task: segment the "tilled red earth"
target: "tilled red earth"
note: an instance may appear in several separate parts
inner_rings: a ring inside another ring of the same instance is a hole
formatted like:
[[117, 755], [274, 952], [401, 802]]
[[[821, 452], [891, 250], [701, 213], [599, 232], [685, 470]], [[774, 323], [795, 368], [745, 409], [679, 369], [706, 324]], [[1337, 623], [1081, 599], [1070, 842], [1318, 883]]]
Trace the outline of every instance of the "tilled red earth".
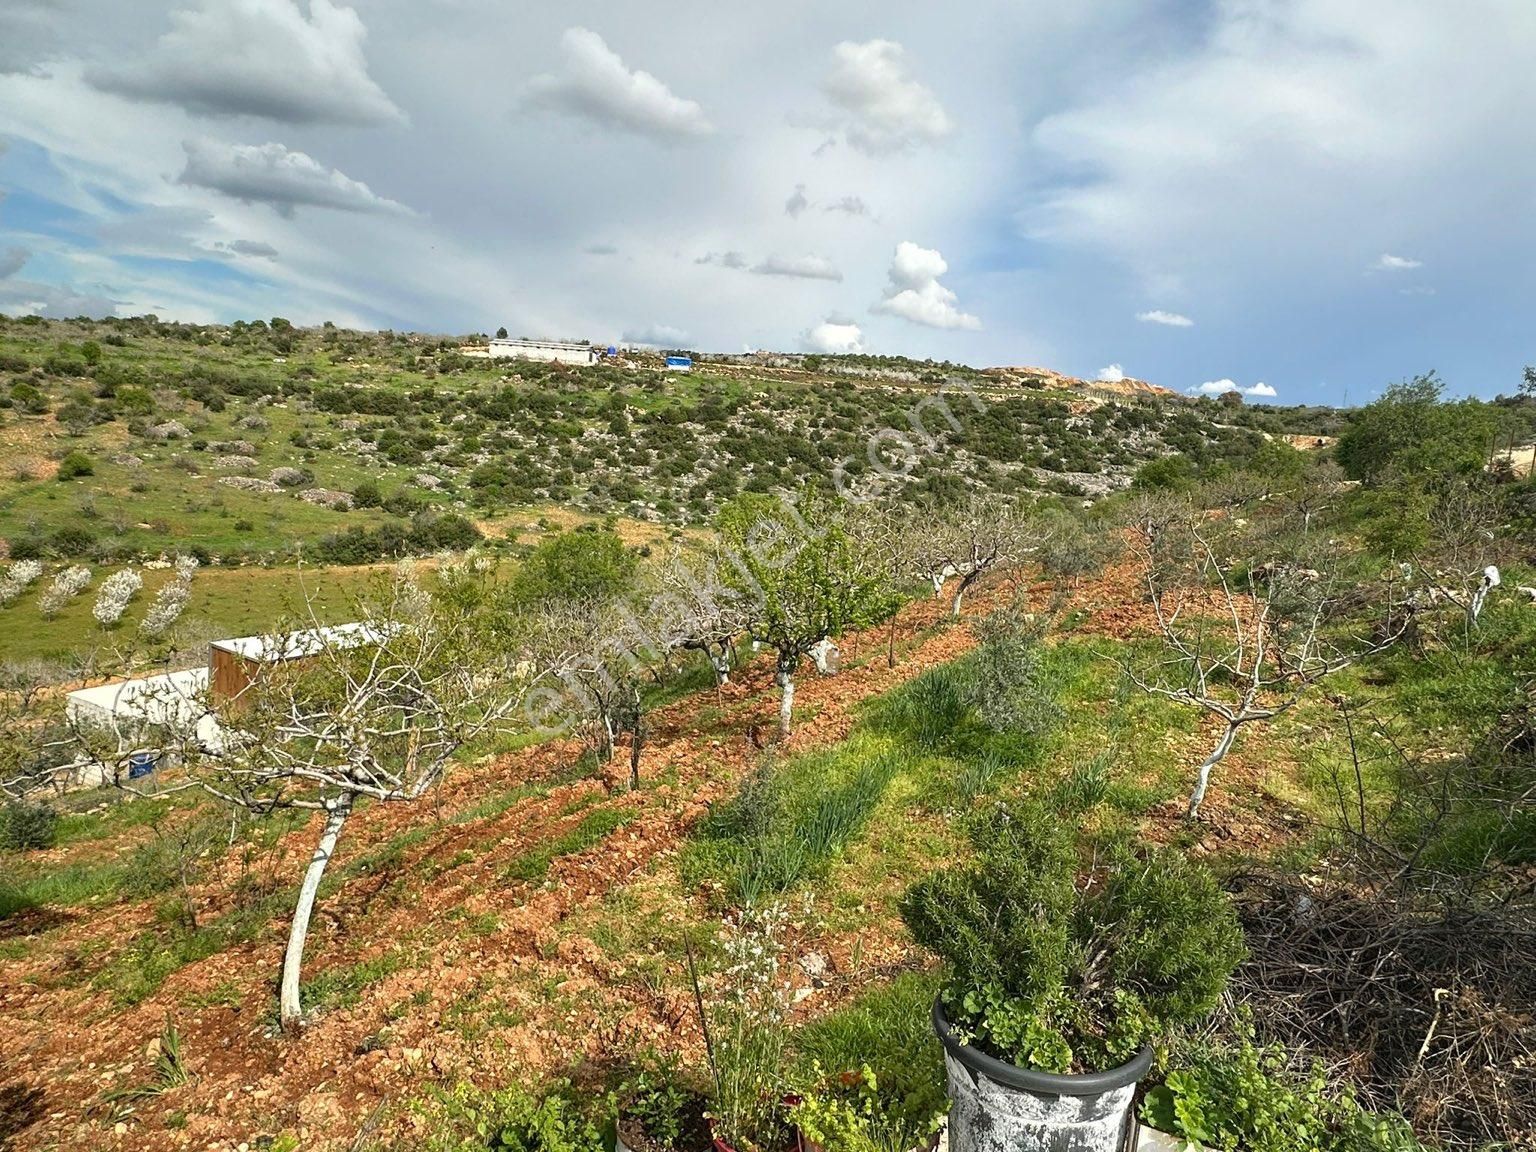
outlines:
[[[769, 662], [759, 660], [721, 691], [699, 693], [657, 712], [643, 762], [644, 788], [631, 794], [621, 779], [567, 779], [581, 749], [571, 740], [549, 742], [457, 771], [428, 805], [372, 806], [353, 816], [331, 875], [405, 832], [420, 829], [390, 868], [346, 879], [318, 908], [306, 956], [306, 979], [372, 962], [384, 975], [361, 986], [350, 1006], [327, 1008], [295, 1039], [274, 1034], [270, 1015], [286, 927], [285, 910], [255, 940], [182, 967], [148, 1000], [127, 1009], [90, 985], [89, 972], [155, 922], [150, 902], [71, 912], [7, 928], [44, 933], [20, 958], [0, 961], [0, 1148], [10, 1133], [15, 1149], [168, 1148], [253, 1149], [286, 1132], [304, 1149], [343, 1149], [386, 1115], [385, 1104], [464, 1077], [495, 1084], [638, 1043], [687, 1048], [697, 1043], [688, 998], [679, 980], [656, 978], [656, 944], [601, 948], [587, 935], [566, 930], [572, 917], [628, 884], [645, 913], [676, 921], [688, 912], [674, 885], [642, 877], [664, 866], [712, 801], [730, 793], [761, 757], [758, 733], [771, 731], [776, 703]], [[966, 627], [940, 628], [941, 604], [911, 604], [899, 618], [900, 653], [895, 668], [887, 668], [883, 627], [844, 645], [850, 664], [835, 678], [801, 677], [791, 752], [834, 744], [849, 735], [857, 703], [963, 654], [975, 641]], [[1073, 596], [1090, 611], [1082, 630], [1120, 636], [1145, 626], [1126, 573], [1110, 573]], [[152, 1081], [152, 1044], [168, 1022], [179, 1029], [192, 1082], [115, 1113], [103, 1094]], [[592, 848], [553, 858], [540, 881], [510, 879], [507, 872], [602, 808], [629, 818]], [[864, 975], [907, 958], [900, 940], [824, 938], [811, 942], [828, 963], [827, 1000], [836, 995], [853, 950]], [[1216, 791], [1208, 808], [1209, 837], [1264, 840], [1271, 830], [1226, 821], [1252, 819]], [[240, 864], [234, 852], [196, 894], [202, 923], [225, 911]], [[261, 867], [291, 881], [312, 849], [313, 831], [305, 827], [282, 839]], [[494, 815], [455, 821], [453, 816], [523, 784], [543, 785]], [[108, 846], [123, 852], [146, 834], [139, 830]], [[389, 1114], [386, 1124], [410, 1126], [411, 1117]]]

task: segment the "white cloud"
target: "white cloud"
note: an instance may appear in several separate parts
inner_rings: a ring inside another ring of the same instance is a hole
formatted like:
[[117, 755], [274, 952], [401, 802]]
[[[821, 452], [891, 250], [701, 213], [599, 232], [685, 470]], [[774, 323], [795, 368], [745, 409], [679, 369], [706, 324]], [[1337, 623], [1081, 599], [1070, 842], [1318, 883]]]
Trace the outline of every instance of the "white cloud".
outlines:
[[796, 257], [770, 255], [749, 270], [755, 274], [841, 282], [843, 275], [828, 258], [819, 255], [807, 254]]
[[694, 264], [703, 265], [713, 264], [732, 269], [746, 269], [750, 262], [744, 253], [734, 250], [722, 252], [711, 252], [695, 259]]
[[654, 323], [645, 327], [624, 329], [621, 338], [624, 343], [654, 347], [679, 347], [685, 345], [689, 338], [688, 333], [678, 328], [662, 324]]
[[852, 216], [870, 216], [870, 209], [860, 196], [850, 195], [841, 198], [827, 205], [824, 210], [828, 212], [840, 212]]
[[1120, 364], [1116, 363], [1107, 366], [1099, 370], [1096, 379], [1102, 382], [1118, 383], [1125, 379], [1125, 374]]
[[1184, 328], [1191, 327], [1195, 324], [1192, 319], [1182, 314], [1161, 310], [1151, 310], [1137, 313], [1136, 317], [1138, 321], [1166, 326]]
[[785, 213], [792, 218], [797, 218], [809, 207], [809, 201], [805, 194], [805, 184], [797, 184], [793, 193], [785, 202]]
[[888, 275], [889, 282], [884, 297], [870, 308], [872, 312], [894, 315], [914, 323], [934, 328], [976, 330], [981, 328], [981, 321], [976, 316], [960, 311], [956, 294], [940, 283], [938, 278], [947, 272], [949, 266], [937, 250], [925, 249], [910, 241], [902, 241], [897, 247]]
[[263, 145], [233, 145], [211, 140], [185, 140], [186, 166], [179, 179], [180, 184], [207, 188], [246, 203], [267, 203], [282, 215], [290, 217], [297, 206], [312, 206], [364, 213], [411, 214], [404, 205], [376, 194], [365, 184], [326, 167], [303, 152], [293, 151], [274, 141]]
[[847, 117], [842, 125], [849, 145], [870, 154], [881, 155], [907, 151], [919, 145], [934, 145], [953, 134], [953, 122], [933, 92], [909, 75], [903, 46], [893, 41], [878, 39], [862, 43], [847, 41], [835, 45], [833, 66], [822, 85], [825, 95]]
[[597, 33], [581, 27], [571, 27], [560, 38], [567, 71], [562, 76], [544, 75], [534, 78], [524, 90], [524, 105], [574, 115], [607, 127], [620, 129], [665, 142], [672, 142], [711, 134], [715, 130], [698, 103], [674, 95], [665, 83], [646, 71], [630, 69]]
[[1390, 254], [1383, 254], [1371, 268], [1376, 271], [1399, 271], [1416, 269], [1422, 267], [1422, 262], [1416, 259]]
[[215, 116], [253, 116], [291, 124], [333, 124], [370, 125], [406, 122], [406, 117], [369, 75], [362, 46], [368, 32], [355, 11], [327, 0], [310, 0], [307, 19], [296, 0], [201, 0], [198, 9], [171, 12], [171, 27], [143, 60], [118, 66], [93, 68], [85, 73], [89, 84], [134, 100], [174, 103], [196, 114]]
[[1217, 396], [1227, 393], [1235, 392], [1249, 397], [1272, 398], [1278, 396], [1275, 388], [1261, 381], [1247, 388], [1243, 388], [1230, 379], [1224, 378], [1216, 381], [1208, 381], [1188, 391], [1192, 393], [1210, 396]]
[[851, 323], [837, 323], [829, 320], [815, 326], [801, 335], [802, 347], [809, 352], [831, 355], [857, 354], [864, 351], [862, 331], [858, 325]]

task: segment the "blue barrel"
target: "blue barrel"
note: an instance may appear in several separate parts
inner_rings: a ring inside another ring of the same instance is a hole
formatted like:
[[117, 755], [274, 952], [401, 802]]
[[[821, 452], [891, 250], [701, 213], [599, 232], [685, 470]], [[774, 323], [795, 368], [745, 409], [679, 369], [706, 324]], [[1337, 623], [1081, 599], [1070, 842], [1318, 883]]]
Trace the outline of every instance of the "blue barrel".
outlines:
[[157, 762], [157, 755], [151, 751], [132, 752], [129, 757], [129, 779], [138, 779], [149, 775], [154, 772]]

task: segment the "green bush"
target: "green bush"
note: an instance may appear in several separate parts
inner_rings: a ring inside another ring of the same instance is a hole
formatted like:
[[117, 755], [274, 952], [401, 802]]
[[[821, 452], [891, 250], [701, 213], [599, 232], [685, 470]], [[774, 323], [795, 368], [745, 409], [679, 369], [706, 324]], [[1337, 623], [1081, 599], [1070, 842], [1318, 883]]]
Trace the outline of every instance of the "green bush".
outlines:
[[1394, 1152], [1421, 1152], [1422, 1146], [1402, 1116], [1367, 1113], [1347, 1091], [1332, 1090], [1328, 1073], [1319, 1063], [1304, 1074], [1293, 1069], [1282, 1050], [1256, 1047], [1248, 1038], [1233, 1046], [1193, 1046], [1167, 1074], [1164, 1083], [1147, 1092], [1142, 1109], [1143, 1120], [1154, 1127], [1221, 1152]]
[[60, 481], [67, 481], [78, 477], [92, 475], [94, 471], [94, 463], [88, 455], [77, 449], [70, 452], [60, 461], [56, 478]]
[[1122, 1063], [1169, 1025], [1195, 1023], [1213, 1009], [1244, 949], [1236, 914], [1209, 874], [1173, 850], [1152, 850], [1140, 856], [1123, 845], [1100, 846], [1094, 872], [1079, 883], [1078, 843], [1070, 822], [1041, 806], [997, 806], [971, 822], [975, 862], [935, 873], [908, 890], [901, 911], [916, 940], [949, 962], [943, 1000], [957, 1034], [1003, 1060], [1051, 1071], [1098, 1070]]
[[50, 805], [25, 801], [9, 801], [0, 806], [0, 849], [13, 850], [42, 849], [52, 847], [57, 839], [58, 814]]
[[971, 662], [969, 699], [983, 723], [995, 731], [1041, 737], [1060, 727], [1065, 717], [1042, 673], [1040, 649], [1037, 639], [1015, 613], [1006, 610], [989, 614], [976, 625], [980, 642]]
[[874, 1105], [867, 1126], [877, 1148], [904, 1149], [922, 1146], [948, 1108], [942, 1049], [930, 1024], [930, 1009], [940, 982], [928, 972], [906, 972], [866, 992], [847, 1005], [802, 1027], [792, 1039], [796, 1067], [793, 1078], [804, 1089], [815, 1090], [818, 1069], [835, 1077], [866, 1070], [873, 1081], [870, 1087]]
[[490, 1092], [468, 1083], [460, 1083], [449, 1092], [438, 1091], [431, 1102], [416, 1107], [428, 1117], [432, 1130], [424, 1146], [426, 1152], [608, 1152], [608, 1143], [592, 1120], [582, 1115], [572, 1099], [569, 1083], [557, 1083], [542, 1097], [520, 1086]]

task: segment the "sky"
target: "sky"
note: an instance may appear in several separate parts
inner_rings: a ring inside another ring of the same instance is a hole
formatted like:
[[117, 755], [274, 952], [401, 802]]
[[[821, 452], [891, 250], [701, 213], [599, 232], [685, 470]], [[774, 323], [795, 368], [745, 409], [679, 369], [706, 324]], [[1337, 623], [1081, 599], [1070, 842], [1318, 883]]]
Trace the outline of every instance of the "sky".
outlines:
[[1137, 377], [1187, 392], [1241, 390], [1251, 401], [1361, 403], [1392, 382], [1436, 369], [1454, 394], [1512, 393], [1536, 347], [1536, 4], [1528, 0], [1269, 0], [914, 3], [786, 0], [770, 5], [462, 0], [4, 0], [0, 5], [0, 313], [142, 315], [203, 323], [283, 315], [296, 323], [585, 339], [734, 352], [749, 348], [904, 355], [987, 365], [1037, 365], [1088, 378]]

